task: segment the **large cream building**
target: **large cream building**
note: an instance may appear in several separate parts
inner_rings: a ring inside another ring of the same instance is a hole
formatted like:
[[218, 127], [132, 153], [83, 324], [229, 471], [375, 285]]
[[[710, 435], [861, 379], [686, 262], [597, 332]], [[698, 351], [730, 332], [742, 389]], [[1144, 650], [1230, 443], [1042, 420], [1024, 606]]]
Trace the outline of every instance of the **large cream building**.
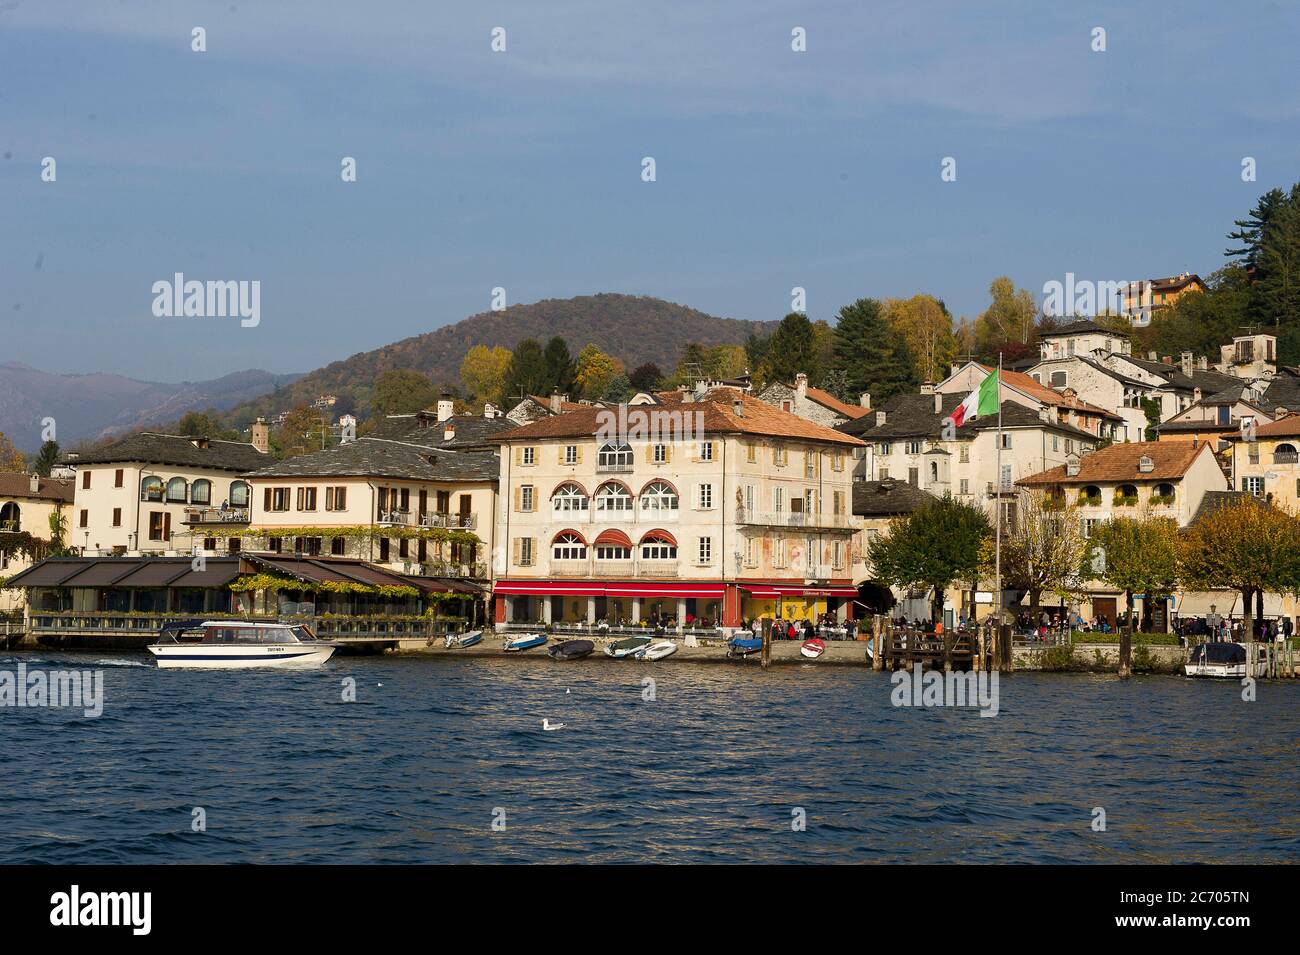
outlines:
[[502, 446], [494, 570], [495, 618], [500, 623], [575, 622], [635, 623], [654, 620], [670, 625], [735, 626], [756, 617], [813, 618], [829, 611], [842, 619], [852, 616], [852, 469], [857, 439], [784, 412], [736, 389], [694, 390], [641, 396], [643, 403], [619, 408], [585, 408], [549, 417], [496, 436]]

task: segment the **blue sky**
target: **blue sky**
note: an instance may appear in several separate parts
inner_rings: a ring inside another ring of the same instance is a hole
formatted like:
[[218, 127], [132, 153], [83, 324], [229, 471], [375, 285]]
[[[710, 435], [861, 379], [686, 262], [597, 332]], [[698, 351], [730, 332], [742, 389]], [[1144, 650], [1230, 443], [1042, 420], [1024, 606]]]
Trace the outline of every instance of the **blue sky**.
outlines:
[[[1006, 273], [1037, 295], [1049, 279], [1124, 280], [1219, 268], [1227, 230], [1266, 189], [1300, 180], [1300, 4], [1067, 4], [680, 2], [369, 3], [2, 0], [0, 7], [0, 357], [59, 372], [109, 371], [154, 380], [202, 379], [249, 367], [298, 372], [486, 310], [493, 287], [504, 286], [510, 303], [606, 291], [654, 295], [729, 317], [776, 320], [789, 310], [791, 286], [806, 287], [811, 318], [827, 318], [852, 298], [937, 294], [956, 315], [977, 315], [992, 277]], [[150, 286], [180, 270], [189, 278], [261, 280], [262, 323], [154, 317]], [[340, 181], [341, 157], [357, 158], [358, 182]], [[42, 157], [57, 159], [57, 183], [40, 182]], [[658, 182], [641, 182], [641, 157], [656, 158]], [[207, 29], [207, 53], [190, 51], [192, 27]], [[1243, 156], [1257, 159], [1258, 182], [1241, 182]], [[957, 181], [940, 181], [942, 157], [957, 159]], [[507, 52], [492, 53], [490, 30], [506, 28]], [[807, 30], [807, 53], [789, 49], [794, 26]], [[1091, 30], [1105, 27], [1107, 52], [1091, 51]]]

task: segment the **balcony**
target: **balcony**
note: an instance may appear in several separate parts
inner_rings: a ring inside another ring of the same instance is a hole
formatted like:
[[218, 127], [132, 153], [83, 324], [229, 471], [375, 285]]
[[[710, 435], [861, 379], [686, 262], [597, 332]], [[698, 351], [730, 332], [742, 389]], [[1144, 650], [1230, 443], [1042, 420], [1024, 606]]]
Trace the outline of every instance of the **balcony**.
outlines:
[[630, 461], [625, 463], [615, 462], [597, 462], [596, 469], [596, 473], [631, 473], [634, 469], [634, 464]]
[[1014, 484], [1010, 482], [987, 482], [986, 487], [986, 495], [991, 498], [996, 497], [1013, 496], [1017, 493]]
[[1281, 464], [1293, 465], [1300, 462], [1300, 452], [1276, 452], [1273, 456], [1273, 464]]
[[849, 516], [845, 514], [829, 514], [818, 512], [794, 511], [778, 511], [766, 512], [748, 508], [739, 507], [736, 516], [737, 523], [744, 524], [779, 527], [800, 527], [834, 529], [849, 529]]
[[227, 507], [223, 508], [201, 507], [188, 507], [185, 512], [183, 523], [190, 525], [246, 524], [250, 522], [250, 509], [246, 507]]
[[591, 564], [588, 559], [572, 560], [562, 560], [552, 559], [549, 564], [549, 569], [552, 576], [561, 577], [583, 577], [589, 574]]
[[595, 560], [594, 565], [594, 575], [598, 577], [612, 577], [623, 578], [635, 576], [635, 562], [631, 560]]
[[409, 510], [380, 510], [376, 522], [382, 526], [400, 526], [426, 528], [438, 528], [456, 530], [473, 530], [476, 526], [476, 514], [457, 514], [438, 512], [419, 514], [414, 513]]

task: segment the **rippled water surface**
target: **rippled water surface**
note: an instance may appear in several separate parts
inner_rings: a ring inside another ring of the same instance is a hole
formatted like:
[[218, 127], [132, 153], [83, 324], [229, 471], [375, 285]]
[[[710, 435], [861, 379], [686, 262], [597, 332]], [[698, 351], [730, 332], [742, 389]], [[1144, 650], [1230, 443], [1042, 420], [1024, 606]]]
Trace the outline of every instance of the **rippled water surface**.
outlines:
[[[88, 720], [77, 711], [0, 708], [0, 862], [391, 862], [526, 861], [648, 862], [739, 861], [1293, 862], [1300, 858], [1299, 684], [1263, 682], [1255, 703], [1242, 703], [1237, 684], [1179, 679], [1016, 674], [1001, 680], [999, 716], [980, 719], [977, 710], [894, 708], [888, 676], [860, 669], [683, 663], [346, 657], [313, 671], [158, 671], [144, 656], [0, 655], [0, 669], [98, 666], [105, 671], [105, 714]], [[207, 831], [190, 831], [193, 808], [206, 810]], [[1106, 810], [1107, 832], [1092, 832], [1093, 807]], [[357, 703], [340, 699], [345, 677], [356, 679]], [[807, 811], [807, 831], [791, 831], [795, 806]], [[656, 679], [654, 702], [641, 699], [646, 676]], [[504, 809], [505, 831], [491, 829], [497, 809]], [[543, 732], [542, 719], [566, 723], [558, 732]]]

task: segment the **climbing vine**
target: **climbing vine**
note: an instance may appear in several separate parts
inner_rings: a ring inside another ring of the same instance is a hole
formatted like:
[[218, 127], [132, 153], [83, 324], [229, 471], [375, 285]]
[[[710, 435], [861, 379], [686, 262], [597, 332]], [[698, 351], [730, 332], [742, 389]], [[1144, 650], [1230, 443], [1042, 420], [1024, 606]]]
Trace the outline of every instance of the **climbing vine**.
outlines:
[[310, 582], [283, 575], [264, 572], [238, 577], [229, 584], [229, 589], [236, 593], [252, 591], [301, 591], [317, 593], [362, 594], [378, 595], [392, 598], [405, 597], [418, 597], [421, 593], [416, 587], [405, 585], [372, 585], [347, 581]]

